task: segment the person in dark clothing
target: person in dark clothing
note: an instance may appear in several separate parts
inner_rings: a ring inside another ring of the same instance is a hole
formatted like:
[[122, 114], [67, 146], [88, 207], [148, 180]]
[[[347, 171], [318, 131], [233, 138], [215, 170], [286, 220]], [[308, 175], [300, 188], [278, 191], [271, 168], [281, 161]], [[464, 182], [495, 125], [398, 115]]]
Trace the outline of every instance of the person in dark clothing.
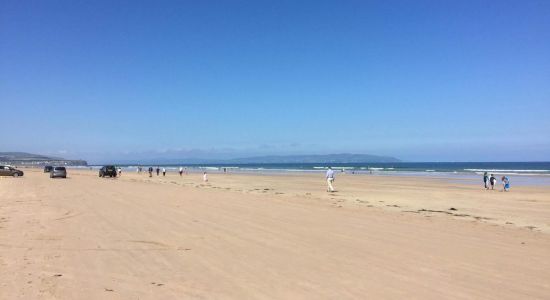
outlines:
[[485, 188], [486, 189], [490, 188], [488, 187], [489, 181], [488, 183], [489, 179], [487, 171], [486, 173], [485, 171], [483, 176], [483, 180]]
[[159, 176], [160, 170], [159, 166], [157, 166], [156, 171], [157, 176]]
[[150, 166], [148, 170], [149, 176], [150, 177], [152, 177], [153, 170], [154, 169]]

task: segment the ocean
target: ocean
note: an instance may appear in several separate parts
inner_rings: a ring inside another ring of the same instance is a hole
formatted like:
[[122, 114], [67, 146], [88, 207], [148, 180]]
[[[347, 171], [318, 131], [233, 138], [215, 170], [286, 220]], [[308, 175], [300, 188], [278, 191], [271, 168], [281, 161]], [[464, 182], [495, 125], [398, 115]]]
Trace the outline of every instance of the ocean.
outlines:
[[[190, 172], [198, 172], [223, 173], [224, 169], [231, 173], [279, 173], [294, 172], [323, 173], [329, 165], [335, 170], [349, 174], [359, 175], [364, 174], [380, 176], [422, 176], [452, 178], [468, 180], [479, 182], [484, 172], [492, 173], [497, 177], [507, 175], [515, 184], [526, 185], [550, 185], [550, 162], [400, 162], [396, 163], [335, 163], [331, 164], [323, 163], [283, 164], [205, 164], [157, 165], [167, 169], [168, 172], [174, 172], [181, 166], [186, 168]], [[136, 171], [138, 164], [120, 165], [125, 171]], [[145, 171], [150, 165], [143, 165]], [[90, 166], [95, 169], [100, 166]]]

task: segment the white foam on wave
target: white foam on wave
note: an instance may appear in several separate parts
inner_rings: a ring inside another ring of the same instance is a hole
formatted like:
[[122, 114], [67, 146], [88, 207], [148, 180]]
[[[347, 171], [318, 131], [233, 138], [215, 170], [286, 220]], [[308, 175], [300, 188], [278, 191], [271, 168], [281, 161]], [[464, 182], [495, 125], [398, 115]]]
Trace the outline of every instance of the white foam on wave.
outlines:
[[522, 170], [504, 169], [464, 169], [465, 171], [478, 172], [512, 172], [525, 173], [529, 172], [541, 173], [550, 172], [550, 170]]
[[[550, 174], [540, 173], [530, 173], [508, 172], [489, 172], [489, 174], [502, 175], [509, 175], [528, 176], [533, 176], [550, 177]], [[473, 172], [476, 174], [480, 175], [484, 175], [484, 172]]]

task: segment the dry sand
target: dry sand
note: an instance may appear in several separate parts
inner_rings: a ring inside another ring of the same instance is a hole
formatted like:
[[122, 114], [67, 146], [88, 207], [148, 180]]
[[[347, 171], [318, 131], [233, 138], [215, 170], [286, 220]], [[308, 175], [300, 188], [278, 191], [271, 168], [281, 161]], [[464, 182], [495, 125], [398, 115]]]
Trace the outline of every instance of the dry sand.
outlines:
[[119, 179], [99, 179], [95, 171], [70, 171], [70, 179], [52, 179], [38, 170], [27, 170], [23, 178], [0, 178], [0, 299], [550, 299], [550, 188], [514, 187], [511, 193], [485, 191], [478, 186], [440, 179], [361, 176], [348, 175], [338, 176], [336, 186], [340, 191], [333, 194], [326, 193], [322, 175], [210, 175], [210, 184], [204, 185], [200, 174], [148, 178], [145, 174], [125, 174]]

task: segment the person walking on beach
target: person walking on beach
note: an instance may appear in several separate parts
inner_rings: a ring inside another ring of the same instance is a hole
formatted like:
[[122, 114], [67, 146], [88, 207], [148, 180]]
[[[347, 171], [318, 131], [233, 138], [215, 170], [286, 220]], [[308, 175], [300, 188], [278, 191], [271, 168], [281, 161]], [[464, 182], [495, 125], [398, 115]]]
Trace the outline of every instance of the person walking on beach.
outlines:
[[335, 179], [335, 175], [334, 172], [331, 167], [329, 167], [326, 173], [327, 187], [327, 192], [334, 192], [334, 189], [332, 183], [333, 183]]
[[118, 168], [118, 176], [120, 177], [122, 173], [122, 170], [119, 166]]
[[160, 169], [159, 166], [157, 166], [156, 171], [157, 176], [159, 176]]
[[180, 178], [182, 176], [183, 172], [183, 167], [181, 167], [179, 168], [179, 172]]
[[152, 177], [153, 169], [153, 168], [151, 165], [148, 169], [149, 177]]
[[203, 172], [203, 180], [205, 183], [208, 182], [208, 177], [206, 172], [207, 171]]
[[164, 166], [162, 169], [163, 177], [166, 175], [166, 170]]
[[491, 174], [491, 176], [489, 180], [490, 181], [491, 189], [492, 190], [494, 190], [494, 186], [495, 186], [497, 180], [495, 176], [494, 178], [494, 174]]
[[503, 191], [505, 192], [509, 191], [510, 185], [509, 178], [506, 176], [502, 176], [501, 180], [502, 180], [503, 187]]
[[484, 185], [486, 190], [487, 189], [489, 188], [488, 186], [489, 182], [488, 184], [489, 179], [488, 174], [487, 172], [484, 172], [483, 179]]

